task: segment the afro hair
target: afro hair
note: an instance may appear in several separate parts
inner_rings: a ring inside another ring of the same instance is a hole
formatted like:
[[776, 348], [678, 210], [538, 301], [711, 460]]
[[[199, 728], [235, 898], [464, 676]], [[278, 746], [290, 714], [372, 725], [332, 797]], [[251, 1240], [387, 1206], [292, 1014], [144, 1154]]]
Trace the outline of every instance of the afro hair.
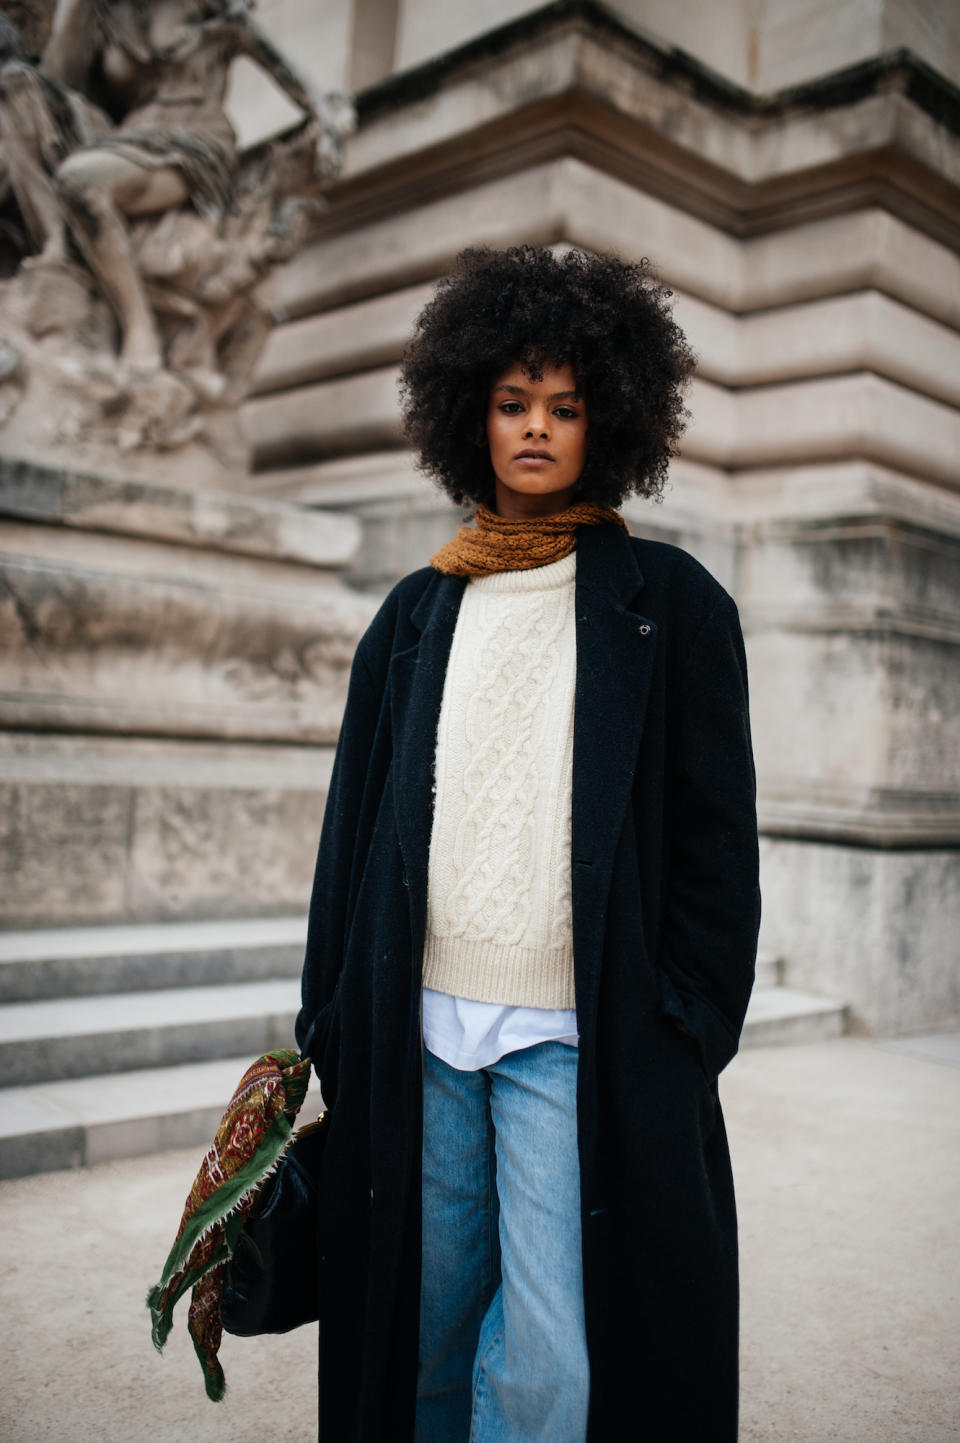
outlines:
[[498, 376], [518, 362], [536, 380], [545, 365], [570, 365], [588, 407], [588, 457], [574, 498], [617, 507], [630, 492], [659, 499], [687, 417], [682, 392], [696, 361], [669, 308], [671, 292], [653, 281], [646, 259], [632, 265], [613, 256], [572, 250], [558, 256], [545, 247], [520, 246], [504, 250], [466, 249], [421, 313], [401, 366], [401, 396], [405, 431], [418, 457], [418, 466], [458, 502], [494, 504], [495, 482], [486, 441], [486, 419], [491, 387]]

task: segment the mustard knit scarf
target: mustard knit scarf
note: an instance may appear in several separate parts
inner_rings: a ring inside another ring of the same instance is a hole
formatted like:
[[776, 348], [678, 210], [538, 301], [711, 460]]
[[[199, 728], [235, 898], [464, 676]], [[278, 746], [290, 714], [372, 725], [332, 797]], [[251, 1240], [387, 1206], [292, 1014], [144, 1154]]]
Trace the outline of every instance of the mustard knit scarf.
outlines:
[[462, 526], [456, 536], [430, 558], [431, 566], [442, 573], [457, 576], [478, 576], [500, 571], [531, 569], [562, 559], [575, 549], [577, 528], [583, 525], [616, 524], [627, 530], [623, 517], [611, 508], [583, 502], [551, 515], [525, 519], [509, 519], [501, 517], [481, 503], [476, 507], [475, 526]]

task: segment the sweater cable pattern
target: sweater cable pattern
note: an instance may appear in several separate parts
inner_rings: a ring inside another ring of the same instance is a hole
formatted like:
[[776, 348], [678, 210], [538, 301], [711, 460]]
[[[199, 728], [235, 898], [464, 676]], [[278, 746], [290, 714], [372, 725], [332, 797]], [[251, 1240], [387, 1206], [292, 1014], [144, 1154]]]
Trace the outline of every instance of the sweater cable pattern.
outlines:
[[572, 929], [570, 872], [573, 712], [576, 665], [574, 614], [576, 553], [529, 571], [504, 572], [470, 580], [465, 591], [450, 656], [437, 736], [435, 809], [430, 853], [424, 985], [456, 995], [511, 1005], [573, 1008]]

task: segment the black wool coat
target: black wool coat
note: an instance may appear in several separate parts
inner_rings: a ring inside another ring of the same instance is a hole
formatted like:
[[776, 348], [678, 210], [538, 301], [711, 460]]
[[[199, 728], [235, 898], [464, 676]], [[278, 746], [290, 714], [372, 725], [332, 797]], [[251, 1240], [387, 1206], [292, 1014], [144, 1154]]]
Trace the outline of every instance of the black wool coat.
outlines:
[[[616, 525], [580, 528], [575, 598], [577, 651], [572, 808], [572, 899], [576, 996], [580, 1044], [578, 1115], [586, 1321], [591, 1375], [588, 1443], [735, 1443], [737, 1432], [738, 1276], [735, 1202], [716, 1076], [735, 1053], [753, 978], [759, 913], [756, 812], [743, 642], [734, 601], [700, 564], [676, 546], [630, 538]], [[393, 589], [358, 646], [323, 824], [311, 904], [297, 1042], [314, 1062], [331, 1115], [321, 1186], [321, 1437], [328, 1443], [405, 1443], [413, 1437], [418, 1334], [422, 1101], [421, 981], [435, 740], [445, 672], [464, 582], [424, 567]]]

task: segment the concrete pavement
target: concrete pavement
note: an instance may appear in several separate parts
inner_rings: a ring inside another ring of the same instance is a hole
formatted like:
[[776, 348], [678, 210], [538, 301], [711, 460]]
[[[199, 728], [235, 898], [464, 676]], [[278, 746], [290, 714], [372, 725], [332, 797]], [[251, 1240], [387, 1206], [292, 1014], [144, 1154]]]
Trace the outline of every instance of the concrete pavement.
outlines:
[[[958, 1443], [960, 1432], [960, 1034], [922, 1042], [877, 1043], [858, 1038], [743, 1052], [720, 1081], [739, 1200], [743, 1290], [741, 1443]], [[143, 1296], [160, 1268], [199, 1157], [192, 1149], [0, 1184], [0, 1270], [4, 1333], [0, 1426], [2, 1443], [262, 1443], [308, 1443], [315, 1435], [314, 1329], [275, 1339], [225, 1339], [222, 1355], [229, 1389], [222, 1405], [208, 1403], [185, 1327], [184, 1303], [163, 1357], [152, 1350]]]

